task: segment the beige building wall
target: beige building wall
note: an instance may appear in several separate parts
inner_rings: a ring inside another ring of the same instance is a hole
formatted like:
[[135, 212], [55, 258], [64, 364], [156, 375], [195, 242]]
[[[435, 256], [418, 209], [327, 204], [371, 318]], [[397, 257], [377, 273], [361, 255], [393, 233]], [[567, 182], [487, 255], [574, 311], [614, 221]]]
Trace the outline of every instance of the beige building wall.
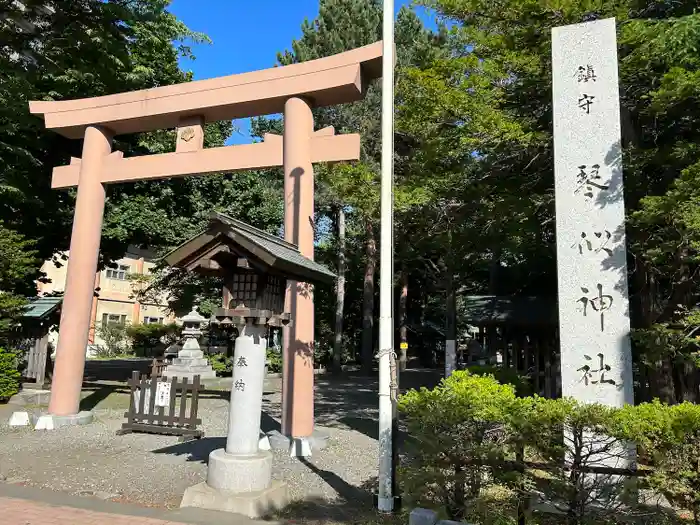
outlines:
[[[102, 344], [96, 330], [104, 321], [125, 323], [131, 325], [147, 322], [172, 323], [177, 319], [167, 310], [167, 296], [158, 297], [155, 304], [140, 303], [134, 298], [138, 283], [130, 279], [128, 275], [139, 274], [149, 275], [156, 265], [151, 254], [147, 251], [131, 248], [124, 257], [116, 262], [117, 267], [104, 269], [96, 275], [95, 285], [99, 290], [93, 302], [89, 343], [97, 345]], [[39, 295], [65, 291], [65, 286], [69, 253], [65, 252], [57, 257], [60, 268], [51, 260], [44, 263], [42, 268], [50, 282], [46, 283], [37, 282]], [[56, 348], [58, 334], [53, 332], [50, 336], [50, 343]]]

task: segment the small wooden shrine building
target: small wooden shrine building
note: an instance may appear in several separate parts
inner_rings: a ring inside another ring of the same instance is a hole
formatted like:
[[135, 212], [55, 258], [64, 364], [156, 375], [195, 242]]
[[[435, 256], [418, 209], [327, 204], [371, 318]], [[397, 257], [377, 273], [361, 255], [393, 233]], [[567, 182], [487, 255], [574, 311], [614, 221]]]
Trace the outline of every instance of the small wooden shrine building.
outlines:
[[48, 387], [50, 371], [46, 369], [50, 364], [49, 341], [49, 333], [52, 327], [58, 325], [63, 296], [52, 296], [50, 297], [36, 297], [30, 299], [20, 320], [20, 326], [16, 336], [22, 342], [18, 345], [26, 350], [26, 366], [23, 371], [23, 388], [43, 389]]
[[555, 298], [506, 296], [468, 296], [463, 299], [466, 322], [476, 328], [473, 338], [478, 344], [467, 345], [470, 351], [466, 357], [467, 364], [495, 364], [516, 370], [519, 375], [529, 377], [533, 392], [545, 397], [560, 397], [560, 382], [557, 303]]

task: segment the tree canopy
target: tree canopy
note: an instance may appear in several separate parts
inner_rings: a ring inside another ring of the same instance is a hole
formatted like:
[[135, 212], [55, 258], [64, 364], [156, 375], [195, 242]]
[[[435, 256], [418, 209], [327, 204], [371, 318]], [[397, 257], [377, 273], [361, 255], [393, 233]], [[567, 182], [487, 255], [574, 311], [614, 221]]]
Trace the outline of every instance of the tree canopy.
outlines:
[[[397, 317], [410, 326], [431, 322], [457, 330], [460, 295], [479, 294], [556, 297], [551, 84], [551, 27], [613, 16], [617, 18], [632, 323], [635, 330], [635, 359], [648, 367], [658, 394], [674, 399], [673, 368], [680, 364], [696, 369], [698, 350], [693, 334], [697, 327], [700, 173], [698, 85], [699, 71], [700, 15], [693, 1], [662, 2], [643, 0], [516, 0], [506, 3], [483, 0], [417, 0], [438, 18], [437, 30], [427, 30], [412, 7], [399, 10], [396, 25], [397, 65], [395, 151], [396, 282], [409, 296]], [[28, 100], [77, 98], [190, 81], [192, 75], [180, 69], [179, 58], [193, 56], [189, 44], [208, 40], [193, 32], [168, 11], [167, 0], [56, 0], [48, 10], [43, 2], [27, 0], [24, 11], [7, 2], [0, 23], [0, 161], [0, 220], [21, 247], [25, 241], [42, 261], [67, 248], [75, 193], [50, 190], [50, 169], [80, 155], [79, 144], [43, 130], [40, 120], [28, 114]], [[317, 128], [333, 125], [339, 133], [362, 133], [361, 162], [317, 167], [317, 258], [337, 269], [345, 264], [344, 298], [328, 289], [317, 289], [317, 347], [326, 353], [337, 325], [339, 300], [346, 350], [352, 357], [361, 346], [365, 365], [373, 353], [378, 234], [381, 88], [377, 82], [367, 86], [366, 99], [357, 103], [313, 110]], [[119, 258], [130, 243], [166, 251], [201, 230], [210, 210], [219, 210], [279, 234], [282, 222], [282, 171], [260, 171], [110, 186], [102, 242], [103, 263]], [[377, 0], [320, 0], [318, 16], [302, 24], [300, 37], [277, 55], [279, 65], [312, 60], [380, 40], [382, 3]], [[174, 130], [120, 137], [115, 147], [129, 155], [173, 151]], [[202, 282], [170, 274], [161, 283], [179, 305], [191, 301]], [[232, 131], [230, 122], [207, 124], [206, 146], [223, 145]], [[282, 129], [279, 118], [254, 119], [253, 136]], [[216, 295], [216, 286], [209, 283], [205, 294]]]

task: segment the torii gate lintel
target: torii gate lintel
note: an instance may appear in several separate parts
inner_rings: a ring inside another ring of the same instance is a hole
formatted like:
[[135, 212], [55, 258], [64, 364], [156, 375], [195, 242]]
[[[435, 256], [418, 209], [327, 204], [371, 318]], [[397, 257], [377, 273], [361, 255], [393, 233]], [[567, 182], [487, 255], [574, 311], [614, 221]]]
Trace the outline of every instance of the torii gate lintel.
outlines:
[[[148, 155], [124, 158], [123, 153], [117, 150], [105, 157], [100, 174], [100, 182], [104, 184], [124, 183], [140, 180], [153, 180], [174, 177], [232, 172], [256, 168], [268, 168], [283, 166], [283, 141], [280, 135], [266, 134], [263, 142], [211, 148], [199, 148], [168, 153]], [[360, 155], [360, 134], [334, 135], [332, 126], [313, 133], [311, 137], [311, 163], [332, 163], [344, 161], [358, 160]], [[53, 168], [52, 189], [59, 189], [77, 186], [79, 181], [81, 159], [71, 158], [70, 165]]]

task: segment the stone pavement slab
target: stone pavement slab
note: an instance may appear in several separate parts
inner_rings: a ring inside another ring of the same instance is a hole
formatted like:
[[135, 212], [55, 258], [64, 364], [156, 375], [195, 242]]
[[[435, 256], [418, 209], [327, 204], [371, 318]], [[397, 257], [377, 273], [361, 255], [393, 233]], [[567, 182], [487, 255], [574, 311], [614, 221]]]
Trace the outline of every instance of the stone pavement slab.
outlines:
[[0, 483], [0, 523], [6, 525], [196, 525], [279, 525], [279, 522], [253, 520], [241, 515], [190, 508], [170, 510], [166, 509], [148, 508], [102, 500], [95, 498], [73, 496], [68, 494], [29, 487]]

